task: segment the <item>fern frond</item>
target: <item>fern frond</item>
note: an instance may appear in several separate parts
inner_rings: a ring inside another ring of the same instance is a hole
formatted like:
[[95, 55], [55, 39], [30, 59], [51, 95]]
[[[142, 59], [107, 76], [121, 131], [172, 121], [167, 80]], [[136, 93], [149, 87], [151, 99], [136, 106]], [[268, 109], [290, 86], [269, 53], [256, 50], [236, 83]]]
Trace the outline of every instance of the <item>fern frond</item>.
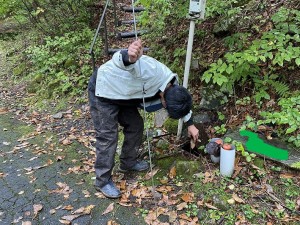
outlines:
[[284, 83], [279, 81], [269, 80], [268, 79], [268, 84], [273, 88], [274, 88], [277, 94], [281, 97], [282, 97], [286, 96], [289, 92], [289, 87], [288, 85]]

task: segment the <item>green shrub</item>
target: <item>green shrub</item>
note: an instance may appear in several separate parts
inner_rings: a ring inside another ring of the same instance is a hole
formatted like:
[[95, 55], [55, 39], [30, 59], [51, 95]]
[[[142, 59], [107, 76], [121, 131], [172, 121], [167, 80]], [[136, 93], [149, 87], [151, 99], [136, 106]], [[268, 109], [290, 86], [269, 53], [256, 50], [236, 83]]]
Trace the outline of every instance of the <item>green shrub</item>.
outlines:
[[[28, 80], [35, 83], [41, 87], [37, 89], [37, 94], [42, 95], [45, 97], [54, 97], [68, 95], [66, 94], [73, 96], [82, 93], [86, 88], [88, 79], [92, 72], [92, 67], [90, 64], [90, 57], [87, 53], [93, 36], [93, 32], [87, 28], [81, 31], [76, 31], [67, 33], [63, 36], [47, 37], [46, 36], [44, 45], [33, 46], [28, 48], [25, 53], [28, 60], [31, 66], [29, 75], [27, 77]], [[97, 42], [96, 56], [100, 54], [101, 45]]]
[[[252, 42], [250, 46], [237, 52], [228, 52], [223, 59], [219, 59], [215, 62], [211, 64], [209, 69], [202, 75], [202, 82], [217, 84], [222, 90], [231, 93], [235, 90], [233, 88], [236, 84], [243, 85], [247, 84], [253, 87], [253, 93], [257, 103], [265, 99], [270, 99], [269, 89], [273, 90], [280, 96], [287, 96], [289, 93], [289, 87], [287, 83], [282, 75], [276, 72], [283, 68], [288, 68], [293, 70], [300, 65], [300, 36], [299, 38], [300, 33], [298, 27], [300, 23], [299, 15], [300, 11], [296, 10], [290, 10], [283, 8], [272, 17], [273, 22], [275, 25], [274, 29], [263, 33], [260, 39], [257, 39]], [[231, 46], [235, 45], [234, 39], [227, 39], [226, 40]]]

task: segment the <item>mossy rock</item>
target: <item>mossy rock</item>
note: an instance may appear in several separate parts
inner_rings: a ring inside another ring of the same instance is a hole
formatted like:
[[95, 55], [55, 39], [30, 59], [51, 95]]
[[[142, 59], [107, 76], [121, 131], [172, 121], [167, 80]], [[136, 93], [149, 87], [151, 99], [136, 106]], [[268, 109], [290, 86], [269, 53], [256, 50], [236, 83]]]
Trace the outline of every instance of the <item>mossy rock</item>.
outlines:
[[164, 127], [167, 131], [169, 133], [176, 134], [178, 129], [178, 120], [173, 119], [169, 118], [165, 121], [165, 122], [163, 126], [164, 126]]
[[187, 160], [189, 161], [184, 161], [180, 160], [175, 162], [176, 174], [179, 176], [181, 176], [187, 179], [191, 179], [193, 176], [193, 175], [202, 171], [203, 171], [203, 167], [201, 163], [198, 161], [193, 161]]
[[215, 195], [212, 197], [213, 205], [218, 208], [218, 209], [222, 211], [226, 211], [230, 209], [230, 207], [231, 207], [227, 201], [229, 199], [231, 199], [227, 196], [226, 195], [225, 191], [223, 196], [222, 194]]
[[16, 67], [13, 69], [13, 75], [15, 76], [19, 76], [23, 74], [26, 70], [26, 63], [24, 62], [22, 63], [21, 63]]

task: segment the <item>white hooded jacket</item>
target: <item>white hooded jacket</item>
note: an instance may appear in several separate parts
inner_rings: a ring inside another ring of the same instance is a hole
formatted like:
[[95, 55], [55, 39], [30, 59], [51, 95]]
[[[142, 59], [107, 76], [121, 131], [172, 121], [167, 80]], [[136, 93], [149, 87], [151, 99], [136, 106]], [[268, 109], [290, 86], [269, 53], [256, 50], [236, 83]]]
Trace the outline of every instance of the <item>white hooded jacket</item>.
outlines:
[[[133, 64], [126, 66], [124, 65], [121, 52], [119, 51], [114, 54], [111, 60], [110, 60], [98, 68], [97, 75], [95, 93], [96, 96], [115, 100], [124, 100], [148, 98], [153, 96], [160, 91], [164, 92], [169, 82], [175, 77], [176, 79], [175, 83], [178, 83], [177, 74], [173, 73], [168, 67], [151, 57], [143, 55], [138, 61]], [[191, 111], [184, 119], [185, 123], [191, 116]], [[158, 99], [159, 101], [147, 103], [148, 104], [156, 104], [161, 101]]]
[[[159, 90], [164, 91], [169, 82], [177, 75], [171, 71], [168, 67], [151, 57], [143, 55], [137, 62], [126, 67], [123, 62], [121, 52], [118, 52], [113, 55], [113, 58], [99, 68], [97, 72], [96, 87], [95, 95], [99, 97], [104, 97], [104, 98], [121, 100], [136, 99], [140, 99], [154, 96]], [[144, 97], [143, 94], [143, 88], [144, 90]]]

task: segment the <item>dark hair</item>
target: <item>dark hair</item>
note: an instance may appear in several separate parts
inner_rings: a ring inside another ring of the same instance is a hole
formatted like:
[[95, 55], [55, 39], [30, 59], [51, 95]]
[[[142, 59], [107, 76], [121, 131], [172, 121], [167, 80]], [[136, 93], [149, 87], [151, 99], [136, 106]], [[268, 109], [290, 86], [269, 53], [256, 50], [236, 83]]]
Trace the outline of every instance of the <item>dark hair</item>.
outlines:
[[164, 93], [166, 104], [166, 108], [170, 117], [174, 119], [178, 119], [183, 117], [188, 114], [192, 107], [192, 98], [190, 94], [187, 89], [181, 86], [175, 85], [173, 85], [165, 91], [165, 95]]

